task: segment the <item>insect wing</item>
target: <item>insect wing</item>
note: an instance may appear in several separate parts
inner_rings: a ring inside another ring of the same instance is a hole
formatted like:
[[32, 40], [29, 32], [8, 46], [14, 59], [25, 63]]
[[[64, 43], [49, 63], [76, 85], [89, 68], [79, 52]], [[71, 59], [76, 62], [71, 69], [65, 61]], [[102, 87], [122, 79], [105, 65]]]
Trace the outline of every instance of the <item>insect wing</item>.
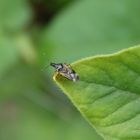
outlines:
[[70, 74], [60, 72], [60, 76], [61, 75], [66, 78], [70, 80], [74, 80], [73, 79]]
[[75, 73], [69, 73], [71, 74], [64, 73], [60, 73], [61, 75], [68, 79], [73, 81], [74, 82], [78, 81], [79, 80], [79, 76]]

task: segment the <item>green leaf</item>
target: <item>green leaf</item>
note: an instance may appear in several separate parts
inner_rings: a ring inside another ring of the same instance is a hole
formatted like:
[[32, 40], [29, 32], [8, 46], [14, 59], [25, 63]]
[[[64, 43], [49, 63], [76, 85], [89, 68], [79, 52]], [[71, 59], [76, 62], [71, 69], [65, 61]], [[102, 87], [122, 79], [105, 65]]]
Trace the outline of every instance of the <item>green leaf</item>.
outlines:
[[78, 73], [80, 77], [80, 81], [74, 82], [68, 80], [60, 75], [55, 75], [56, 82], [59, 86], [66, 94], [70, 98], [74, 104], [80, 111], [96, 129], [106, 140], [136, 140], [140, 139], [140, 46], [136, 46], [138, 47], [131, 48], [112, 55], [100, 56], [87, 58], [76, 62], [72, 64], [73, 69]]
[[[118, 50], [139, 44], [140, 44], [140, 31], [139, 24], [140, 26], [139, 9], [140, 1], [136, 0], [119, 0], [115, 1], [109, 0], [105, 1], [97, 0], [84, 0], [78, 1], [72, 4], [67, 8], [65, 8], [47, 29], [44, 38], [44, 42], [43, 46], [48, 48], [48, 40], [53, 44], [49, 46], [53, 51], [52, 60], [56, 60], [62, 62], [71, 62], [84, 57], [88, 56], [92, 56], [98, 54], [106, 54], [118, 51]], [[49, 55], [49, 53], [46, 54]]]

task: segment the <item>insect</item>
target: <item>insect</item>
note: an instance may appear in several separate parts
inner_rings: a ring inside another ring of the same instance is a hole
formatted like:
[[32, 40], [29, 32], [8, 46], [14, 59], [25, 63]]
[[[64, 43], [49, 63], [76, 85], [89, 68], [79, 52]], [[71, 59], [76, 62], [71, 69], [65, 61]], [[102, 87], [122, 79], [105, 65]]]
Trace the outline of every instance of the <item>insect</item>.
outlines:
[[64, 77], [74, 82], [78, 81], [79, 79], [79, 78], [78, 74], [74, 71], [70, 65], [63, 63], [50, 63], [51, 66], [55, 68], [56, 72], [57, 72]]

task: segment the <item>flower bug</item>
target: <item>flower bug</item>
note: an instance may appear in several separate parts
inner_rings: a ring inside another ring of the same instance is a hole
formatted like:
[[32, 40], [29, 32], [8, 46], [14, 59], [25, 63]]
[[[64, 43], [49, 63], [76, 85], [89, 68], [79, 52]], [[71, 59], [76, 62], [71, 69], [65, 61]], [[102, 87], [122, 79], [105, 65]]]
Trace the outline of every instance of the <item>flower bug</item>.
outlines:
[[57, 73], [68, 79], [74, 82], [78, 81], [79, 79], [79, 78], [78, 74], [74, 71], [70, 65], [63, 63], [50, 63], [51, 66], [55, 68], [56, 72], [59, 72]]

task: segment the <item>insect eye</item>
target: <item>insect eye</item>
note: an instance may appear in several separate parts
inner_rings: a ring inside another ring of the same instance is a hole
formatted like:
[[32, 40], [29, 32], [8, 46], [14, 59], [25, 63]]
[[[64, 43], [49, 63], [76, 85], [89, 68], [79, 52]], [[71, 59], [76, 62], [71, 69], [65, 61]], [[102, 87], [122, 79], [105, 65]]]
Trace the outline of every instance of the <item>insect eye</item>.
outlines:
[[61, 64], [51, 63], [49, 64], [57, 70], [57, 71], [61, 71], [62, 68], [63, 70], [63, 65], [60, 63]]

